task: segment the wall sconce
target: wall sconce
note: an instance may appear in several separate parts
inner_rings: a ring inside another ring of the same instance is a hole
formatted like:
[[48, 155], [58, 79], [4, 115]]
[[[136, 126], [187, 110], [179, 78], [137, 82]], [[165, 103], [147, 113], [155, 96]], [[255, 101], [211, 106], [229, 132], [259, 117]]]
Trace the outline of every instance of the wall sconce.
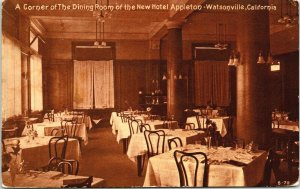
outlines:
[[257, 64], [265, 64], [266, 62], [262, 54], [262, 52], [260, 52], [258, 57]]
[[174, 75], [174, 79], [176, 80], [179, 79], [177, 80], [182, 80], [183, 78], [182, 74], [180, 73], [181, 74], [176, 74]]
[[267, 63], [269, 64], [273, 64], [273, 58], [271, 54], [271, 53], [268, 54]]
[[228, 66], [238, 66], [240, 63], [240, 53], [235, 51], [233, 51], [230, 56], [228, 64]]
[[163, 74], [162, 80], [167, 80], [167, 78], [166, 74]]
[[[182, 74], [181, 73], [179, 74], [174, 74], [173, 78], [176, 80], [178, 80], [176, 79], [180, 80], [184, 79]], [[168, 80], [168, 78], [166, 74], [163, 74], [162, 80]]]

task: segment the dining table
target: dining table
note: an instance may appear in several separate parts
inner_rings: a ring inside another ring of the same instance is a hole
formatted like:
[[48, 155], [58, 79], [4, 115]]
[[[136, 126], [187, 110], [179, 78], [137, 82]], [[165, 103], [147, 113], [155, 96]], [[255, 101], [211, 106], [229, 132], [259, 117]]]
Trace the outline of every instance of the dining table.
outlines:
[[[67, 183], [74, 182], [78, 182], [88, 178], [88, 176], [70, 175], [55, 171], [47, 171], [49, 172], [37, 171], [29, 170], [28, 172], [20, 174], [16, 174], [13, 183], [9, 171], [5, 172], [2, 172], [2, 181], [3, 185], [2, 186], [9, 188], [9, 187], [28, 188], [60, 188], [67, 184]], [[95, 188], [106, 187], [106, 183], [104, 179], [95, 177], [93, 177], [92, 187]]]
[[[34, 140], [27, 138], [29, 137], [21, 137], [4, 139], [3, 141], [5, 146], [6, 146], [6, 150], [10, 150], [9, 147], [14, 141], [19, 140], [20, 148], [21, 148], [17, 155], [19, 162], [23, 161], [23, 159], [27, 167], [31, 169], [37, 169], [48, 166], [48, 161], [50, 160], [49, 153], [49, 142], [52, 137], [53, 136], [40, 136], [33, 139]], [[71, 159], [80, 160], [81, 156], [79, 141], [76, 139], [69, 138], [66, 150], [66, 156], [65, 154], [66, 159]], [[62, 141], [59, 141], [57, 145], [58, 145], [58, 149], [61, 149], [63, 145]]]
[[[144, 134], [145, 133], [136, 133], [138, 134], [133, 134], [130, 139], [129, 145], [127, 151], [127, 155], [130, 160], [137, 163], [137, 168], [139, 177], [141, 175], [142, 167], [142, 156], [146, 154], [147, 154], [148, 151], [146, 141]], [[163, 130], [165, 132], [164, 151], [168, 151], [169, 150], [168, 145], [168, 139], [176, 137], [179, 137], [181, 140], [183, 145], [196, 143], [194, 142], [196, 141], [200, 141], [203, 137], [204, 139], [205, 135], [204, 131], [195, 130], [175, 129], [160, 129], [158, 130]]]
[[[223, 137], [227, 134], [227, 130], [229, 119], [229, 117], [227, 116], [212, 116], [214, 117], [209, 117], [210, 120], [216, 123], [217, 131], [219, 131], [221, 136]], [[195, 129], [199, 128], [196, 116], [192, 116], [187, 118], [186, 123], [193, 123], [195, 125]], [[207, 117], [199, 117], [199, 120], [202, 125], [206, 123]]]
[[274, 126], [273, 124], [273, 129], [277, 128], [286, 130], [299, 132], [299, 122], [297, 121], [283, 120], [285, 121], [280, 121]]
[[[84, 116], [82, 115], [77, 115], [71, 112], [65, 113], [67, 112], [57, 112], [59, 113], [54, 113], [54, 122], [59, 122], [63, 120], [71, 120], [75, 117], [80, 116]], [[93, 126], [92, 124], [91, 117], [87, 115], [86, 114], [83, 118], [83, 123], [85, 124], [86, 128], [90, 130], [90, 128], [91, 130]], [[45, 113], [44, 117], [44, 121], [47, 120], [47, 116]]]
[[[177, 150], [187, 152], [202, 152], [207, 155], [209, 168], [208, 169], [208, 187], [254, 187], [262, 181], [264, 172], [264, 167], [267, 157], [267, 152], [261, 150], [251, 151], [251, 152], [241, 148], [237, 149], [229, 147], [220, 147], [207, 149], [207, 146], [196, 144], [190, 144], [185, 146], [176, 148], [164, 153], [151, 157], [148, 162], [144, 183], [144, 187], [180, 187], [179, 175], [174, 156], [174, 151]], [[198, 168], [197, 177], [197, 186], [202, 186], [204, 167], [203, 158], [197, 157], [200, 163]], [[185, 159], [186, 166], [190, 168], [194, 166], [195, 162], [190, 159]], [[193, 171], [187, 171], [187, 177], [192, 179], [194, 175]], [[272, 174], [272, 178], [274, 179], [274, 175]]]
[[[61, 121], [58, 121], [52, 122], [48, 120], [44, 120], [44, 122], [40, 123], [36, 123], [32, 124], [33, 130], [37, 131], [38, 136], [51, 136], [51, 133], [53, 129], [60, 129], [61, 127]], [[75, 134], [76, 137], [80, 137], [83, 141], [84, 145], [87, 145], [88, 143], [88, 135], [85, 123], [80, 123], [82, 124], [77, 124], [77, 128]], [[22, 131], [22, 136], [26, 136], [29, 130], [31, 130], [32, 128], [28, 127], [25, 126], [23, 132]], [[70, 125], [69, 127], [71, 127]]]

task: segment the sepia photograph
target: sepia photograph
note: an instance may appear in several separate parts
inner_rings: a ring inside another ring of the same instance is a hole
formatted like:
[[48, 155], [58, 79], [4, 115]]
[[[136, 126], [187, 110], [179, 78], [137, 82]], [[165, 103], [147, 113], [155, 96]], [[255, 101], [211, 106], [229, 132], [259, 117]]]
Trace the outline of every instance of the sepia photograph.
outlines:
[[2, 0], [1, 13], [1, 48], [2, 52], [1, 63], [2, 88], [1, 93], [2, 145], [1, 152], [2, 188], [75, 188], [190, 187], [276, 187], [299, 186], [299, 2], [295, 0], [46, 0]]

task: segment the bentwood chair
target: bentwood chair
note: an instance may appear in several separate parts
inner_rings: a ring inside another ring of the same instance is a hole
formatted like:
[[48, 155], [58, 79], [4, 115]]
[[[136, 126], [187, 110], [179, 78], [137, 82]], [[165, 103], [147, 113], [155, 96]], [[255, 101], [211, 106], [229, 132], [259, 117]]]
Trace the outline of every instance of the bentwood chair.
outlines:
[[52, 157], [54, 158], [51, 158], [48, 164], [48, 171], [57, 171], [61, 172], [65, 174], [72, 175], [77, 175], [79, 170], [79, 162], [78, 160], [70, 159], [63, 159], [56, 157]]
[[91, 188], [92, 186], [93, 180], [93, 176], [89, 176], [86, 180], [80, 183], [73, 184], [69, 184], [65, 186], [62, 187], [64, 188]]
[[274, 163], [274, 159], [275, 155], [273, 150], [271, 149], [269, 149], [267, 158], [264, 168], [263, 180], [262, 182], [258, 184], [258, 186], [263, 187], [270, 187], [271, 185], [271, 176]]
[[148, 124], [141, 124], [140, 127], [140, 132], [144, 132], [146, 130], [151, 130], [151, 126]]
[[59, 163], [57, 167], [59, 171], [65, 174], [73, 175], [77, 175], [79, 170], [79, 161], [77, 160], [67, 160], [65, 159], [63, 160]]
[[64, 134], [71, 138], [71, 137], [75, 137], [76, 135], [77, 130], [78, 126], [77, 122], [75, 121], [77, 120], [73, 120], [74, 119], [70, 120], [62, 120], [61, 123], [61, 129], [64, 130]]
[[183, 146], [181, 138], [177, 137], [173, 137], [175, 138], [168, 139], [168, 146], [170, 151], [172, 148], [172, 144], [174, 144], [176, 148], [177, 147], [182, 147]]
[[79, 136], [78, 135], [78, 130], [81, 125], [81, 123], [77, 123], [77, 121], [73, 119], [71, 120], [64, 120], [64, 124], [62, 123], [63, 128], [61, 129], [64, 130], [64, 135], [66, 135], [70, 138], [72, 138], [78, 140], [80, 145], [80, 149], [81, 149], [83, 141], [83, 139]]
[[182, 127], [183, 128], [188, 130], [192, 130], [196, 129], [195, 126], [195, 124], [193, 123], [184, 123]]
[[[207, 128], [207, 124], [205, 122], [206, 119], [204, 119], [206, 118], [198, 115], [196, 115], [196, 118], [198, 126], [198, 130], [206, 130]], [[202, 123], [201, 121], [202, 119]]]
[[164, 153], [165, 139], [165, 132], [162, 130], [156, 130], [154, 131], [146, 130], [144, 131], [144, 135], [146, 142], [147, 146], [148, 158], [152, 157], [153, 156], [157, 155], [161, 153]]
[[[54, 157], [55, 158], [59, 158], [64, 159], [65, 157], [66, 151], [68, 140], [68, 136], [64, 136], [60, 137], [53, 137], [50, 139], [48, 144], [49, 156], [50, 159]], [[62, 147], [59, 147], [59, 145], [62, 145]], [[63, 143], [60, 143], [61, 142]]]
[[[144, 136], [146, 141], [147, 149], [147, 153], [148, 159], [153, 156], [157, 155], [161, 153], [164, 153], [165, 141], [165, 132], [162, 130], [157, 130], [153, 131], [149, 130], [144, 130]], [[143, 158], [140, 172], [142, 172], [145, 162], [145, 156], [144, 154]], [[138, 175], [140, 174], [138, 170]]]
[[[179, 175], [180, 185], [180, 187], [194, 187], [199, 186], [208, 187], [208, 171], [209, 167], [208, 164], [208, 160], [206, 154], [202, 152], [192, 152], [192, 153], [180, 151], [176, 150], [173, 155], [175, 160]], [[198, 173], [199, 165], [200, 163], [204, 163], [203, 174], [203, 182], [200, 184], [197, 183], [197, 180], [201, 180], [198, 177]], [[188, 177], [187, 168], [190, 169], [192, 168], [189, 166], [193, 166], [192, 170], [194, 170], [191, 177]]]
[[140, 122], [137, 120], [129, 120], [128, 123], [129, 128], [130, 132], [130, 136], [132, 136], [134, 134], [139, 133], [140, 129], [141, 122]]

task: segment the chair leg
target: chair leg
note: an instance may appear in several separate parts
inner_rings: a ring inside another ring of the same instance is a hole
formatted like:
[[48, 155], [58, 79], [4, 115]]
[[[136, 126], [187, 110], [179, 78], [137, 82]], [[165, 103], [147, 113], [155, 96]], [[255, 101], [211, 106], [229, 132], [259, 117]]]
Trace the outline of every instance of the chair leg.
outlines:
[[123, 153], [126, 154], [127, 153], [128, 139], [126, 138], [127, 139], [122, 139], [123, 145]]
[[137, 168], [138, 176], [141, 176], [142, 174], [143, 168], [142, 155], [138, 155], [137, 158]]

